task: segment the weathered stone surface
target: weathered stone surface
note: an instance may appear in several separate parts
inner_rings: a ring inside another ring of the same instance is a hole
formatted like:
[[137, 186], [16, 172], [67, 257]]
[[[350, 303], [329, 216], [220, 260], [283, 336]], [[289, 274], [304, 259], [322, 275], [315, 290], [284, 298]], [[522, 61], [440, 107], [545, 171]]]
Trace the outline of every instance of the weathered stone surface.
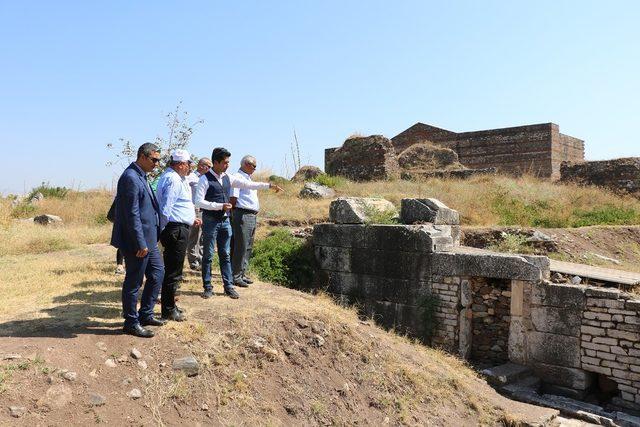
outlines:
[[542, 274], [540, 268], [525, 260], [525, 258], [515, 255], [492, 253], [471, 253], [459, 252], [456, 247], [451, 253], [435, 253], [431, 255], [432, 263], [432, 273], [444, 276], [469, 276], [524, 280], [536, 281], [542, 279]]
[[431, 267], [430, 258], [425, 254], [414, 252], [387, 251], [371, 249], [364, 250], [355, 250], [351, 252], [351, 271], [358, 274], [379, 275], [385, 277], [389, 277], [407, 279], [428, 280], [431, 275]]
[[560, 366], [576, 368], [581, 368], [580, 338], [539, 332], [530, 332], [528, 338], [529, 355], [533, 361]]
[[528, 364], [527, 337], [528, 332], [522, 317], [512, 315], [509, 326], [508, 349], [508, 356], [510, 361], [524, 365]]
[[481, 372], [487, 379], [490, 384], [501, 386], [512, 383], [531, 374], [531, 369], [525, 366], [509, 362], [504, 364], [482, 370]]
[[37, 204], [45, 198], [43, 194], [44, 193], [38, 192], [30, 199], [30, 203], [33, 204]]
[[63, 222], [62, 218], [58, 216], [54, 215], [46, 214], [45, 214], [34, 217], [33, 222], [42, 225], [61, 225]]
[[403, 170], [401, 173], [401, 179], [406, 180], [427, 179], [431, 178], [448, 179], [456, 179], [465, 180], [478, 175], [497, 175], [497, 168], [493, 167], [487, 168], [479, 168], [471, 169], [471, 168], [456, 170], [443, 170], [421, 171], [409, 171]]
[[315, 246], [315, 257], [318, 262], [319, 267], [323, 270], [345, 272], [353, 272], [351, 260], [351, 249], [346, 248], [323, 246]]
[[322, 170], [316, 166], [307, 165], [301, 167], [294, 175], [290, 180], [296, 182], [301, 182], [310, 180], [314, 179], [323, 174]]
[[305, 198], [321, 199], [324, 198], [331, 198], [335, 197], [335, 192], [332, 188], [313, 182], [307, 182], [301, 190], [299, 194], [300, 197]]
[[567, 335], [575, 337], [580, 337], [580, 331], [582, 318], [582, 314], [581, 310], [546, 306], [540, 307], [531, 307], [531, 320], [536, 331], [556, 334]]
[[452, 250], [453, 246], [450, 229], [445, 226], [421, 225], [404, 226], [398, 225], [370, 225], [365, 228], [366, 243], [366, 247], [372, 249], [386, 250], [393, 249], [401, 251], [414, 252], [434, 252], [439, 251], [446, 252]]
[[429, 198], [427, 199], [401, 199], [401, 206], [400, 221], [406, 224], [423, 223], [431, 223], [439, 225], [459, 225], [459, 213], [455, 210], [451, 209], [437, 199]]
[[563, 162], [560, 169], [561, 175], [560, 180], [564, 182], [572, 181], [585, 185], [592, 185], [599, 186], [611, 189], [617, 192], [630, 193], [635, 195], [640, 194], [640, 157], [632, 157], [601, 161], [594, 161], [575, 163]]
[[355, 181], [368, 181], [392, 179], [399, 179], [400, 169], [394, 148], [390, 140], [379, 134], [367, 137], [355, 137], [347, 139], [341, 147], [330, 152], [325, 151], [325, 170], [327, 174], [344, 176]]
[[53, 385], [47, 389], [45, 395], [40, 398], [37, 403], [39, 407], [44, 407], [50, 409], [59, 409], [64, 407], [69, 404], [73, 400], [73, 396], [71, 388], [64, 384], [56, 384], [58, 385]]
[[396, 211], [395, 206], [390, 202], [384, 199], [380, 198], [341, 197], [331, 202], [330, 206], [329, 215], [330, 222], [341, 224], [362, 224], [370, 222], [373, 217], [378, 214], [391, 212], [395, 215]]
[[547, 282], [541, 282], [533, 285], [532, 290], [532, 304], [551, 306], [562, 308], [581, 309], [585, 307], [586, 300], [585, 291], [586, 288], [582, 286], [572, 286], [560, 284], [554, 284]]
[[89, 392], [87, 395], [87, 401], [90, 406], [101, 406], [105, 404], [106, 402], [106, 398], [100, 394], [98, 393], [93, 392]]
[[323, 223], [314, 225], [313, 230], [313, 244], [316, 246], [326, 246], [352, 248], [366, 248], [365, 230], [367, 226], [360, 224], [337, 224]]
[[184, 372], [187, 376], [193, 376], [198, 375], [199, 371], [199, 366], [198, 362], [195, 357], [191, 356], [180, 358], [174, 360], [172, 366], [174, 370], [180, 371]]
[[533, 366], [535, 374], [543, 380], [548, 383], [580, 390], [585, 390], [590, 387], [593, 380], [593, 375], [581, 369], [536, 362]]
[[27, 408], [19, 406], [10, 406], [9, 408], [9, 412], [11, 416], [15, 418], [19, 418], [26, 414], [27, 412]]
[[454, 150], [425, 141], [412, 145], [400, 153], [398, 157], [398, 162], [401, 168], [408, 171], [423, 172], [448, 169], [448, 170], [461, 169], [466, 169], [463, 165], [459, 163], [458, 155]]

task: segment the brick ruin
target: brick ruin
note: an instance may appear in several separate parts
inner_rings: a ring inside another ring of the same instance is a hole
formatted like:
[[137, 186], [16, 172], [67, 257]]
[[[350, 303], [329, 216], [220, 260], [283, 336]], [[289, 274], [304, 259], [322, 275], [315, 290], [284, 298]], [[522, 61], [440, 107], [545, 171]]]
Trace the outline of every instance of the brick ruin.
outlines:
[[583, 185], [593, 185], [610, 189], [618, 193], [628, 194], [640, 196], [640, 157], [633, 157], [599, 161], [592, 161], [575, 163], [569, 162], [563, 162], [561, 166], [561, 182], [574, 182]]
[[[457, 153], [460, 163], [471, 170], [488, 171], [496, 170], [503, 173], [517, 175], [529, 173], [554, 179], [560, 178], [560, 167], [562, 162], [580, 162], [584, 160], [584, 141], [561, 133], [557, 124], [549, 123], [458, 133], [421, 123], [417, 123], [391, 139], [395, 152], [398, 156], [405, 150], [415, 144], [427, 142], [451, 149]], [[330, 148], [325, 150], [325, 172], [330, 170], [326, 167], [331, 164], [332, 155], [338, 149]]]
[[[579, 399], [601, 388], [606, 389], [616, 406], [640, 411], [640, 297], [616, 289], [584, 285], [555, 284], [550, 281], [551, 263], [547, 257], [497, 253], [458, 245], [459, 219], [457, 212], [432, 199], [403, 199], [400, 219], [405, 225], [376, 225], [350, 215], [348, 222], [335, 217], [346, 209], [332, 209], [331, 222], [314, 226], [313, 241], [322, 276], [319, 286], [345, 304], [355, 304], [382, 325], [482, 365], [496, 365], [509, 361], [523, 366], [534, 373], [546, 391]], [[345, 199], [338, 199], [335, 203], [351, 203]]]

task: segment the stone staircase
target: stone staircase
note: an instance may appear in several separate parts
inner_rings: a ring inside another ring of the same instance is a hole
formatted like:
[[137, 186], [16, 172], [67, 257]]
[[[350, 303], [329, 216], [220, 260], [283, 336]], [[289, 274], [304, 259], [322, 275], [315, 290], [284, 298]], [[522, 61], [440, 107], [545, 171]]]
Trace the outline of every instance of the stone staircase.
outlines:
[[541, 393], [541, 380], [535, 376], [530, 368], [509, 362], [504, 364], [482, 370], [481, 373], [489, 383], [502, 393], [512, 399], [535, 405], [549, 407], [559, 410], [562, 415], [572, 419], [557, 418], [547, 425], [554, 426], [585, 426], [592, 425], [630, 427], [640, 427], [640, 418], [626, 413], [617, 411], [609, 412], [600, 406], [562, 396]]

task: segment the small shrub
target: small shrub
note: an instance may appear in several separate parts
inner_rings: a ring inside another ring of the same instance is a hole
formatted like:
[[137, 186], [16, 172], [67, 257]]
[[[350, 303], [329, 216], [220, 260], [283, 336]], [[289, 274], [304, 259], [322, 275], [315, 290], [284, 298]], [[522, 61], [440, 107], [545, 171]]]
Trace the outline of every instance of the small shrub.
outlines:
[[265, 238], [257, 242], [254, 247], [251, 263], [251, 267], [262, 280], [289, 287], [308, 287], [310, 282], [313, 281], [316, 268], [314, 252], [311, 243], [295, 237], [286, 229], [277, 229]]
[[22, 202], [13, 208], [10, 215], [14, 218], [26, 218], [36, 215], [34, 214], [38, 211], [38, 207], [27, 202]]
[[290, 181], [285, 178], [277, 175], [271, 175], [268, 177], [268, 181], [276, 184], [281, 185], [289, 182]]
[[43, 182], [40, 186], [33, 188], [32, 190], [26, 198], [26, 200], [30, 200], [38, 193], [42, 193], [45, 198], [53, 198], [64, 199], [69, 193], [70, 189], [63, 187], [54, 187], [50, 186], [48, 182], [47, 183]]
[[399, 219], [397, 213], [395, 209], [390, 209], [383, 211], [378, 210], [367, 206], [365, 209], [365, 213], [367, 217], [366, 224], [399, 224]]
[[517, 234], [505, 233], [505, 234], [502, 240], [491, 245], [487, 249], [498, 252], [517, 253], [523, 253], [525, 254], [534, 252], [533, 248], [528, 244], [527, 240], [527, 236]]
[[334, 189], [338, 187], [343, 186], [347, 181], [346, 179], [340, 176], [334, 176], [326, 174], [320, 174], [312, 181], [317, 183]]

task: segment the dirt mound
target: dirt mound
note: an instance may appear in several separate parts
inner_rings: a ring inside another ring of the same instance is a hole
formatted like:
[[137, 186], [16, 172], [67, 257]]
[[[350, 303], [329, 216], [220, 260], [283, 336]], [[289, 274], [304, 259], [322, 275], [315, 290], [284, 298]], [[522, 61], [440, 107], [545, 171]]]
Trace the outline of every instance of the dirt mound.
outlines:
[[[93, 423], [151, 425], [243, 424], [250, 425], [404, 424], [421, 425], [493, 425], [507, 419], [511, 422], [541, 409], [503, 399], [457, 359], [436, 350], [425, 348], [359, 319], [354, 312], [339, 307], [326, 297], [314, 296], [260, 282], [243, 291], [239, 301], [218, 296], [206, 301], [199, 297], [200, 286], [197, 274], [189, 274], [178, 303], [186, 310], [188, 321], [157, 328], [155, 338], [146, 340], [121, 334], [119, 312], [105, 307], [117, 306], [118, 279], [102, 284], [100, 290], [85, 296], [86, 282], [73, 292], [74, 301], [57, 310], [48, 309], [1, 323], [0, 384], [3, 408], [0, 412], [0, 424], [88, 425]], [[189, 376], [172, 368], [175, 359], [193, 355], [199, 364], [199, 375]], [[25, 412], [18, 420], [10, 416], [8, 407], [23, 407]], [[83, 316], [73, 316], [74, 310], [82, 310]], [[99, 262], [110, 268], [109, 259]]]
[[415, 144], [406, 149], [399, 155], [398, 160], [400, 167], [406, 170], [418, 172], [437, 170], [462, 170], [466, 169], [459, 161], [457, 153], [449, 148], [439, 146], [427, 141], [421, 143]]
[[316, 166], [306, 165], [308, 166], [302, 166], [294, 175], [291, 179], [291, 181], [298, 182], [303, 182], [308, 181], [314, 179], [323, 174], [322, 170]]

